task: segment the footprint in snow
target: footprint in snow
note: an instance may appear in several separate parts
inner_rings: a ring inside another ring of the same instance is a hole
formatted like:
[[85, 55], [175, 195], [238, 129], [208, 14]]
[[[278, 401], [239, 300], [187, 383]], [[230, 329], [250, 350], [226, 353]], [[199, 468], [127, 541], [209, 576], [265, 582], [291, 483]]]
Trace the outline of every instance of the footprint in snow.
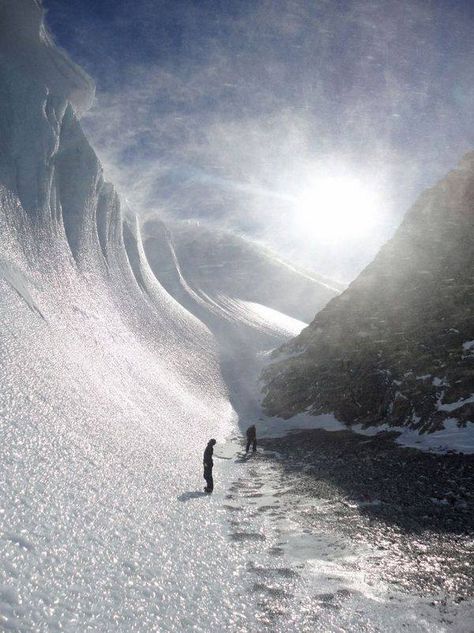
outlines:
[[275, 546], [275, 547], [270, 548], [268, 551], [269, 554], [273, 556], [283, 556], [284, 552], [284, 550], [280, 547]]
[[252, 563], [249, 563], [248, 568], [249, 572], [252, 572], [261, 577], [266, 577], [279, 576], [283, 578], [293, 578], [300, 575], [292, 569], [287, 567], [283, 567], [275, 568], [271, 567], [257, 566]]
[[266, 512], [272, 510], [278, 509], [278, 505], [263, 505], [258, 507], [258, 512]]
[[273, 597], [284, 598], [291, 598], [292, 594], [281, 588], [277, 587], [270, 586], [263, 583], [254, 583], [253, 588], [252, 586], [252, 591], [257, 592], [265, 592]]
[[262, 534], [258, 533], [250, 532], [235, 532], [230, 535], [232, 540], [237, 542], [248, 541], [266, 541], [266, 536]]

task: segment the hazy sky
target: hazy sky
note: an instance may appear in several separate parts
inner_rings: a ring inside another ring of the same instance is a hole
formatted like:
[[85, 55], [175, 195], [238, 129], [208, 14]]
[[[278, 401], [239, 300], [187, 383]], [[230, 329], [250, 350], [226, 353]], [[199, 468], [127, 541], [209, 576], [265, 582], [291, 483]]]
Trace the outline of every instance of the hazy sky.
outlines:
[[[264, 241], [285, 256], [339, 279], [349, 280], [371, 259], [381, 243], [390, 236], [406, 210], [420, 192], [454, 167], [464, 153], [474, 148], [474, 4], [471, 0], [317, 0], [304, 2], [297, 0], [46, 0], [48, 23], [58, 43], [97, 80], [97, 100], [83, 122], [110, 178], [136, 211], [214, 222]], [[332, 188], [344, 192], [345, 216], [329, 204]], [[368, 206], [377, 211], [364, 230], [357, 226]], [[323, 215], [334, 218], [330, 231]], [[338, 224], [347, 230], [334, 231]], [[325, 189], [326, 198], [317, 195]]]

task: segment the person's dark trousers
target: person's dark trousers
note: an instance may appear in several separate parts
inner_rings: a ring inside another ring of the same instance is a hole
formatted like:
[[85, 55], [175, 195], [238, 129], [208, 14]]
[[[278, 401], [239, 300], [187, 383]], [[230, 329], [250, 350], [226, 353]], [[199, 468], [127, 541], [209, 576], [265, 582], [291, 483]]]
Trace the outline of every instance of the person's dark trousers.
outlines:
[[253, 440], [249, 439], [248, 441], [247, 439], [246, 452], [248, 452], [250, 448], [251, 443], [252, 445], [252, 449], [254, 453], [257, 449], [257, 440], [255, 439]]
[[205, 489], [208, 493], [213, 491], [213, 484], [212, 467], [206, 466], [204, 468], [204, 478], [207, 484]]

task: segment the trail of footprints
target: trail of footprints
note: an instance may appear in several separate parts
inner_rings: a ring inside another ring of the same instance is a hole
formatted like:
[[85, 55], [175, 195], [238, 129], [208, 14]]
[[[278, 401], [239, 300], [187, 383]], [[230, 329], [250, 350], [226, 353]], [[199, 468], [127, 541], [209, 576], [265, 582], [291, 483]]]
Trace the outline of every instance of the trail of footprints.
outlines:
[[[232, 484], [225, 498], [225, 507], [229, 514], [230, 539], [236, 546], [248, 548], [249, 558], [247, 569], [251, 579], [249, 591], [254, 595], [261, 610], [259, 623], [265, 630], [269, 627], [275, 630], [276, 622], [285, 616], [290, 616], [290, 610], [295, 608], [294, 596], [303, 581], [301, 573], [305, 565], [297, 562], [290, 566], [280, 564], [285, 554], [285, 520], [287, 516], [290, 499], [287, 494], [291, 489], [288, 484], [283, 482], [278, 467], [269, 463], [256, 461], [249, 465], [244, 474]], [[339, 589], [332, 593], [317, 594], [310, 597], [309, 602], [300, 595], [298, 601], [298, 611], [301, 618], [300, 631], [312, 630], [322, 610], [338, 610], [342, 601], [351, 594], [347, 589]]]
[[[277, 566], [278, 558], [284, 555], [281, 539], [281, 531], [278, 526], [278, 518], [284, 519], [284, 513], [280, 502], [273, 494], [279, 490], [278, 482], [269, 489], [270, 476], [277, 474], [268, 470], [277, 470], [265, 465], [249, 465], [244, 477], [240, 477], [230, 488], [226, 497], [226, 508], [229, 512], [230, 538], [237, 546], [247, 548], [249, 553], [249, 561], [247, 565], [250, 581], [249, 590], [253, 595], [260, 610], [257, 618], [261, 627], [266, 628], [275, 626], [276, 621], [288, 614], [289, 608], [288, 602], [292, 599], [292, 585], [300, 575], [297, 570], [284, 566]], [[265, 515], [277, 519], [269, 525]], [[255, 560], [266, 560], [271, 564], [257, 564]], [[256, 530], [260, 524], [260, 531]], [[274, 559], [276, 564], [272, 565]]]
[[[247, 569], [250, 579], [249, 592], [253, 595], [260, 610], [258, 618], [260, 626], [264, 629], [276, 630], [277, 622], [281, 622], [294, 608], [294, 593], [297, 584], [301, 579], [302, 564], [291, 567], [279, 564], [285, 552], [284, 547], [286, 543], [280, 522], [285, 520], [286, 511], [284, 495], [289, 489], [281, 481], [279, 468], [270, 464], [256, 461], [255, 464], [249, 464], [242, 477], [233, 483], [226, 496], [225, 506], [229, 513], [230, 539], [238, 547], [248, 548], [249, 558]], [[314, 610], [310, 608], [308, 612], [307, 624], [311, 630], [317, 617]]]

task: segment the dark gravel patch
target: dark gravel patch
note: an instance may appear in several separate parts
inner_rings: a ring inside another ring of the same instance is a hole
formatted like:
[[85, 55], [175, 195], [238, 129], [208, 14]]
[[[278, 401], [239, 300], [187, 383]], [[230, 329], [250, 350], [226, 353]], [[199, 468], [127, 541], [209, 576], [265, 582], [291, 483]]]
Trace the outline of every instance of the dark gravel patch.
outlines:
[[394, 434], [389, 433], [370, 438], [346, 431], [334, 432], [315, 430], [295, 433], [283, 438], [259, 440], [259, 446], [278, 453], [277, 459], [269, 455], [259, 454], [258, 459], [273, 460], [280, 465], [280, 475], [292, 488], [291, 494], [325, 500], [332, 505], [332, 512], [306, 512], [300, 519], [311, 532], [341, 531], [355, 541], [368, 542], [381, 554], [373, 560], [373, 572], [406, 589], [420, 593], [445, 592], [452, 599], [460, 601], [474, 594], [474, 456], [458, 454], [436, 455], [398, 446], [393, 442]]

